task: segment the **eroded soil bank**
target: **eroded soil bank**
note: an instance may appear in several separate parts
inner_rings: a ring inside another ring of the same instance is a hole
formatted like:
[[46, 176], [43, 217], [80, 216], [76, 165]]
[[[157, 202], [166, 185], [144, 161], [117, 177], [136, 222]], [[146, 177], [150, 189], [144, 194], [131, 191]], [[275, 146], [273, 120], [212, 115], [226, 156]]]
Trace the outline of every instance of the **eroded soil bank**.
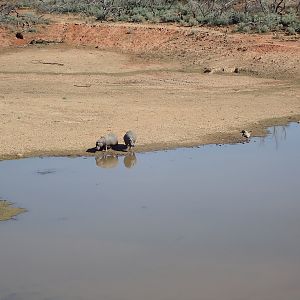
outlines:
[[[0, 50], [0, 108], [1, 114], [0, 131], [1, 135], [0, 154], [1, 159], [37, 155], [69, 155], [84, 154], [87, 149], [93, 147], [100, 135], [113, 131], [118, 135], [121, 142], [124, 133], [129, 129], [136, 131], [138, 136], [137, 151], [154, 150], [182, 146], [240, 141], [240, 129], [252, 129], [254, 134], [262, 134], [267, 126], [300, 120], [300, 63], [300, 45], [297, 38], [271, 35], [260, 36], [228, 33], [226, 29], [215, 30], [207, 28], [192, 29], [168, 26], [116, 24], [83, 24], [66, 21], [42, 27], [35, 33], [26, 33], [23, 40], [17, 40], [12, 31], [0, 29], [0, 38], [4, 47]], [[60, 44], [29, 45], [30, 41], [41, 39]]]

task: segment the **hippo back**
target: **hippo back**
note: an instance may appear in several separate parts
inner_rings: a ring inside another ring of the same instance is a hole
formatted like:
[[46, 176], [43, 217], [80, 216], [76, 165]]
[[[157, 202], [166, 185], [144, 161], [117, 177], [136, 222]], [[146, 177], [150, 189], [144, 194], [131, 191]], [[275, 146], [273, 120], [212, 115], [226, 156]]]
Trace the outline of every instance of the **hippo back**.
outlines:
[[118, 140], [116, 135], [112, 133], [110, 133], [105, 136], [106, 141], [106, 145], [109, 146], [114, 146], [118, 144]]

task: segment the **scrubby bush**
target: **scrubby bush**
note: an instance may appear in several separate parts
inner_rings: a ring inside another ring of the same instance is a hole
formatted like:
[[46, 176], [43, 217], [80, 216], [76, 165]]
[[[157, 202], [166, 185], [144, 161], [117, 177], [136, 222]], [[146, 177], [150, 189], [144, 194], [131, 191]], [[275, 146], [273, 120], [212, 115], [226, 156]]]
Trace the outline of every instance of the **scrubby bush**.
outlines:
[[188, 22], [189, 27], [190, 26], [194, 26], [198, 25], [198, 22], [195, 18], [191, 17]]
[[211, 20], [210, 24], [218, 26], [230, 25], [231, 23], [231, 21], [229, 17], [225, 15], [215, 18], [212, 18], [212, 22]]
[[180, 14], [177, 12], [173, 10], [168, 10], [170, 11], [163, 12], [161, 13], [160, 18], [161, 22], [179, 22], [181, 19]]
[[249, 22], [251, 18], [248, 13], [240, 12], [236, 11], [232, 11], [230, 14], [230, 24], [236, 25], [235, 24], [245, 23]]
[[50, 22], [46, 19], [41, 17], [39, 17], [31, 13], [20, 14], [15, 13], [14, 9], [9, 13], [2, 13], [2, 15], [0, 10], [0, 24], [18, 26], [26, 26], [29, 30], [33, 25], [42, 24], [47, 24]]
[[244, 26], [242, 29], [242, 31], [246, 33], [250, 33], [252, 29], [251, 26], [247, 25], [248, 26]]
[[286, 32], [287, 30], [287, 33], [291, 35], [295, 35], [296, 34], [296, 30], [292, 27], [287, 27]]
[[131, 19], [132, 22], [140, 23], [145, 21], [145, 19], [142, 15], [138, 14], [136, 14], [132, 16]]
[[[92, 17], [100, 21], [104, 21], [108, 20], [113, 21], [146, 22], [157, 23], [161, 22], [170, 23], [178, 23], [184, 26], [195, 26], [203, 24], [218, 26], [236, 25], [236, 30], [243, 32], [265, 32], [279, 30], [290, 32], [300, 32], [300, 25], [299, 12], [297, 8], [298, 0], [258, 0], [248, 1], [216, 0], [212, 1], [208, 0], [21, 0], [17, 3], [19, 7], [31, 7], [36, 9], [41, 12], [60, 13], [74, 13]], [[1, 5], [0, 8], [0, 22], [14, 22], [14, 17], [10, 15], [1, 16]]]
[[257, 32], [260, 33], [265, 33], [270, 31], [270, 28], [266, 25], [262, 25], [257, 27]]

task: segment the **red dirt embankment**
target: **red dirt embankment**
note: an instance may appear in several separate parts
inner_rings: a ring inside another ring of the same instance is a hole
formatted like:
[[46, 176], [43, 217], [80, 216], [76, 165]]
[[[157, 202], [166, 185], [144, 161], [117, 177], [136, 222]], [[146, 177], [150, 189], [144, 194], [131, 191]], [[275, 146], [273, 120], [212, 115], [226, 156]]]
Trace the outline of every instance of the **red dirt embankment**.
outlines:
[[25, 33], [23, 41], [15, 38], [15, 33], [0, 28], [0, 46], [19, 46], [28, 44], [32, 39], [42, 39], [50, 41], [62, 42], [68, 45], [77, 46], [93, 46], [101, 49], [148, 55], [153, 55], [177, 60], [187, 67], [200, 68], [208, 68], [219, 71], [233, 70], [237, 68], [247, 73], [259, 75], [266, 77], [285, 78], [298, 77], [300, 73], [300, 40], [295, 36], [286, 36], [282, 34], [275, 33], [262, 35], [250, 34], [229, 33], [229, 29], [224, 28], [214, 29], [205, 27], [189, 28], [172, 25], [147, 25], [99, 23], [94, 24], [76, 23], [58, 23], [40, 26], [37, 33]]

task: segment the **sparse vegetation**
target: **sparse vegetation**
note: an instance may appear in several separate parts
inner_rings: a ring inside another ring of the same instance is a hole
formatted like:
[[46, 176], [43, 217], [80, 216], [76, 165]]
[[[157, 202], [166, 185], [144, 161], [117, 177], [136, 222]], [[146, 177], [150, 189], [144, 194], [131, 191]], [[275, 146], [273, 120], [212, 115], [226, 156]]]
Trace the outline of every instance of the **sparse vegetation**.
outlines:
[[0, 1], [0, 24], [2, 24], [9, 27], [17, 27], [22, 28], [23, 31], [33, 32], [37, 31], [36, 30], [35, 26], [38, 24], [46, 24], [50, 22], [41, 16], [38, 16], [32, 12], [20, 13], [17, 9], [20, 5], [17, 1], [15, 2]]
[[[36, 23], [40, 20], [32, 15], [12, 15], [10, 12], [16, 11], [15, 8], [33, 8], [42, 13], [72, 13], [94, 18], [99, 21], [122, 21], [140, 23], [144, 22], [157, 23], [161, 22], [166, 23], [178, 23], [185, 26], [209, 25], [216, 26], [221, 26], [236, 25], [237, 30], [243, 32], [257, 32], [262, 33], [272, 31], [285, 31], [290, 34], [300, 32], [300, 19], [299, 15], [300, 7], [300, 0], [188, 0], [184, 1], [176, 0], [72, 0], [26, 0], [24, 1], [17, 1], [14, 5], [10, 4], [0, 6], [0, 23], [11, 22], [16, 23], [21, 22], [25, 23], [27, 22]], [[9, 6], [11, 9], [8, 14]]]
[[5, 221], [11, 219], [15, 216], [26, 211], [25, 209], [21, 208], [17, 208], [12, 206], [12, 203], [5, 200], [0, 200], [0, 221]]

